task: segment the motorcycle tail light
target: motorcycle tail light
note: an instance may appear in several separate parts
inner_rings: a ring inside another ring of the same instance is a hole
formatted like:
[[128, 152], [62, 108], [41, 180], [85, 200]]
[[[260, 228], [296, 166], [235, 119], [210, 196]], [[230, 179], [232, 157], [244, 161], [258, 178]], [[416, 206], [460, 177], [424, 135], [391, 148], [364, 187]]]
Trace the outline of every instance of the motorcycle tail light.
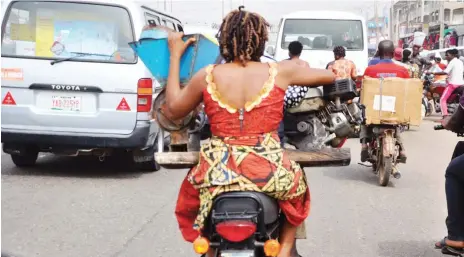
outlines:
[[280, 253], [280, 244], [277, 240], [273, 239], [269, 239], [271, 240], [266, 241], [264, 245], [264, 251], [266, 256], [275, 257]]
[[193, 247], [195, 252], [198, 254], [204, 254], [208, 252], [210, 244], [209, 240], [204, 237], [198, 237], [193, 243]]
[[239, 242], [243, 241], [253, 235], [256, 231], [256, 224], [249, 221], [245, 221], [234, 220], [222, 222], [216, 225], [216, 230], [219, 235], [225, 239], [231, 242]]

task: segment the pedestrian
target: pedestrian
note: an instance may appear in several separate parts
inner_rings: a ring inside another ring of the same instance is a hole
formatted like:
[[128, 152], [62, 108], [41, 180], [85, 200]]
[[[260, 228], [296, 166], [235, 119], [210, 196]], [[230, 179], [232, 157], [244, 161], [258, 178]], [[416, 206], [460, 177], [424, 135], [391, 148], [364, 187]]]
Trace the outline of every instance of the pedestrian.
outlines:
[[[435, 244], [435, 248], [440, 249], [444, 254], [455, 255], [464, 254], [464, 141], [461, 141], [456, 145], [452, 160], [448, 166], [445, 173], [445, 190], [447, 203], [448, 215], [445, 223], [448, 231], [447, 236]], [[462, 96], [460, 100], [460, 105], [454, 114], [442, 122], [445, 129], [458, 133], [463, 131], [464, 125], [464, 96]]]
[[447, 32], [444, 38], [444, 48], [450, 48], [451, 38], [451, 33], [449, 32]]

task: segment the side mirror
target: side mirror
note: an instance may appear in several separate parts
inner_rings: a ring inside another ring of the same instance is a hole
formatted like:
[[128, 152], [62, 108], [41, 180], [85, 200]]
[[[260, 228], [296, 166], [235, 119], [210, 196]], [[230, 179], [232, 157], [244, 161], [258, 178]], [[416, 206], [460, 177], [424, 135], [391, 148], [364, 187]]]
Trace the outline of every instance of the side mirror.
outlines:
[[266, 50], [266, 51], [269, 55], [274, 56], [275, 52], [275, 47], [273, 45], [269, 45]]

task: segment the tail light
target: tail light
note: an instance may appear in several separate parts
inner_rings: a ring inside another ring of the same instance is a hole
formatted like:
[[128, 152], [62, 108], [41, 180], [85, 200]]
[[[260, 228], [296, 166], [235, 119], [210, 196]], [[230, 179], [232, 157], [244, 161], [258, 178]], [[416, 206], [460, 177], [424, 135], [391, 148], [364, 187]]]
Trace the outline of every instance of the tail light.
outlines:
[[210, 245], [210, 244], [209, 240], [203, 237], [200, 237], [194, 240], [193, 245], [194, 251], [198, 254], [204, 254], [208, 252]]
[[264, 245], [264, 251], [266, 256], [272, 257], [276, 257], [280, 252], [280, 244], [277, 240], [273, 239], [269, 239], [271, 240], [266, 241]]
[[152, 105], [153, 89], [153, 83], [152, 79], [148, 78], [143, 78], [138, 81], [137, 96], [137, 112], [150, 112], [151, 110]]
[[232, 221], [228, 221], [222, 222], [216, 225], [216, 230], [220, 236], [227, 240], [231, 242], [240, 242], [248, 238], [254, 234], [256, 230], [256, 224], [252, 222], [248, 221], [241, 221], [236, 220]]

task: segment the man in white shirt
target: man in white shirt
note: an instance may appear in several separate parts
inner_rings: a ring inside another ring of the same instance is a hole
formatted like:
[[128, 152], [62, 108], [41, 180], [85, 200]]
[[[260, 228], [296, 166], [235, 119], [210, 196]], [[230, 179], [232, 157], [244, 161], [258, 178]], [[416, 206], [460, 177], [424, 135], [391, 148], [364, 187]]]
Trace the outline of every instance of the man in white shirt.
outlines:
[[447, 103], [448, 98], [451, 96], [454, 90], [461, 86], [464, 86], [464, 65], [462, 61], [457, 58], [459, 53], [457, 49], [451, 49], [446, 51], [446, 58], [448, 62], [447, 68], [441, 72], [433, 72], [435, 73], [428, 72], [429, 74], [438, 75], [448, 75], [448, 83], [447, 87], [443, 93], [440, 100], [440, 105], [443, 117], [448, 116]]

